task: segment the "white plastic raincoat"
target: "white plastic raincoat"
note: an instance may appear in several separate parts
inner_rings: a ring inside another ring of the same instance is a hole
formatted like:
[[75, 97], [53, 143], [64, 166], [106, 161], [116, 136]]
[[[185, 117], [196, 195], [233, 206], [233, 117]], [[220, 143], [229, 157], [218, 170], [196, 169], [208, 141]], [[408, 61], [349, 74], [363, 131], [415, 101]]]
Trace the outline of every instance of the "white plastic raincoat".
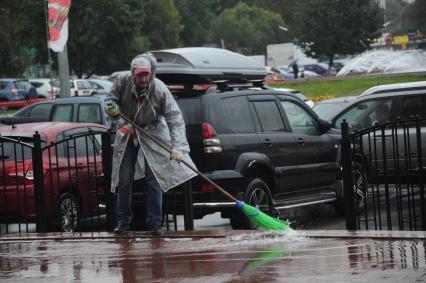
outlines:
[[[170, 146], [171, 148], [183, 151], [183, 159], [195, 168], [194, 164], [189, 156], [189, 146], [186, 137], [184, 120], [181, 112], [175, 100], [166, 85], [160, 80], [155, 77], [156, 61], [154, 56], [148, 52], [139, 56], [144, 56], [151, 61], [151, 80], [148, 89], [143, 95], [145, 96], [142, 102], [138, 102], [137, 88], [133, 81], [131, 73], [125, 74], [118, 78], [107, 97], [107, 100], [112, 100], [119, 105], [121, 113], [134, 121], [137, 125], [141, 127], [160, 141]], [[135, 167], [135, 180], [144, 177], [145, 159], [148, 163], [152, 171], [164, 192], [188, 180], [197, 174], [185, 165], [174, 160], [170, 160], [170, 154], [141, 133], [135, 129], [140, 147], [137, 160]], [[111, 179], [111, 189], [114, 193], [118, 185], [120, 164], [128, 141], [131, 136], [130, 132], [127, 134], [118, 133], [120, 129], [129, 125], [121, 118], [117, 122], [117, 132], [114, 143], [113, 164]]]

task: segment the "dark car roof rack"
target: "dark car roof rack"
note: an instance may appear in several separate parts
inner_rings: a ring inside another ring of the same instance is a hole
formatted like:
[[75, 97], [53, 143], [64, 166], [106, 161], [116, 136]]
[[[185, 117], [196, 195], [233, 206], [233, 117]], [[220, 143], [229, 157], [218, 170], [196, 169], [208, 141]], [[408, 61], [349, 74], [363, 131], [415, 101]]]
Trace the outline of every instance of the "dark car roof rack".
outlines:
[[179, 98], [198, 96], [210, 93], [220, 93], [228, 91], [232, 91], [252, 89], [268, 89], [268, 87], [263, 84], [263, 80], [218, 80], [207, 83], [201, 84], [182, 84], [168, 85], [169, 88], [174, 95]]
[[221, 81], [217, 81], [213, 82], [217, 85], [218, 90], [221, 92], [235, 90], [241, 90], [256, 87], [264, 88], [263, 81], [264, 80], [223, 80]]

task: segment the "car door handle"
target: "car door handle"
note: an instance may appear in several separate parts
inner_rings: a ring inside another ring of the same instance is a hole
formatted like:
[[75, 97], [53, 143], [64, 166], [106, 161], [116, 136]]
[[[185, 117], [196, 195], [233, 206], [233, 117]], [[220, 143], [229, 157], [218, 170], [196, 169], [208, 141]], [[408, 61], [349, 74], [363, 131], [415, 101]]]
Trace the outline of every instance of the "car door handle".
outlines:
[[297, 137], [297, 142], [302, 145], [304, 144], [304, 139], [299, 137], [298, 139]]
[[272, 141], [268, 138], [264, 139], [263, 143], [268, 146], [270, 147], [272, 145]]
[[81, 163], [78, 163], [77, 166], [78, 169], [82, 169], [85, 168], [85, 164]]

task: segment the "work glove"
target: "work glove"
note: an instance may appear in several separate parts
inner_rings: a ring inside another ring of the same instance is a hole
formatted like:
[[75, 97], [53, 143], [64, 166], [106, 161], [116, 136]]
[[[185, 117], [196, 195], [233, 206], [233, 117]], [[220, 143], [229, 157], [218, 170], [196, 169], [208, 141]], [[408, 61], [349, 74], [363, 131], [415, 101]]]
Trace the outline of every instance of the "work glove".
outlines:
[[106, 102], [107, 107], [106, 110], [111, 117], [115, 117], [119, 114], [120, 110], [119, 107], [116, 102], [110, 100]]
[[181, 162], [183, 158], [183, 154], [180, 150], [174, 149], [173, 149], [170, 154], [170, 159], [173, 159], [179, 162]]

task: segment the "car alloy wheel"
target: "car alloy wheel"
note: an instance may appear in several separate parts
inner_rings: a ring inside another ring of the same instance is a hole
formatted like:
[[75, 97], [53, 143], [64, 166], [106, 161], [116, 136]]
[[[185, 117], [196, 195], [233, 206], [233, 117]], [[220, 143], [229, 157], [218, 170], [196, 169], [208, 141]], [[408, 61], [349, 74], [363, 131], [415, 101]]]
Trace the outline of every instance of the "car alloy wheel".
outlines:
[[368, 185], [367, 176], [363, 166], [358, 162], [354, 162], [353, 165], [352, 171], [353, 177], [354, 199], [356, 207], [357, 206], [362, 206], [365, 202], [367, 199], [367, 189]]
[[[257, 208], [261, 211], [269, 215], [273, 212], [273, 205], [272, 200], [271, 193], [267, 184], [259, 178], [256, 178], [249, 181], [244, 194], [244, 202], [252, 206]], [[247, 217], [240, 212], [235, 214], [231, 217], [231, 226], [235, 229], [256, 229], [256, 227], [249, 221]]]
[[73, 194], [69, 193], [65, 193], [60, 196], [58, 203], [57, 214], [57, 222], [61, 231], [66, 232], [73, 232], [77, 229], [79, 218], [79, 206], [78, 202], [76, 198]]

